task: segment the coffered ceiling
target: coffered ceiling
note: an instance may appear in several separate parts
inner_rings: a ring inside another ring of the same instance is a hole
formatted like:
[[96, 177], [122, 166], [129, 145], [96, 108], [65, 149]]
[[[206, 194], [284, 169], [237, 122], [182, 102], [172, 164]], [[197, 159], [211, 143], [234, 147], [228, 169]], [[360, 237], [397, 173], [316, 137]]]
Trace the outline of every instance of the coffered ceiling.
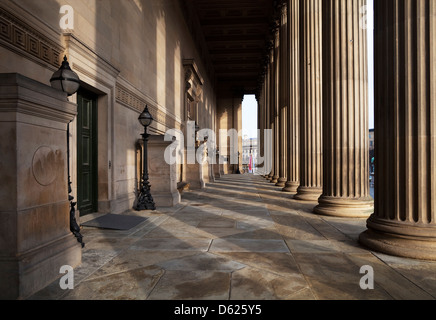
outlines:
[[262, 70], [262, 64], [264, 60], [267, 43], [271, 35], [271, 24], [273, 20], [275, 1], [271, 0], [192, 0], [192, 7], [200, 26], [214, 71], [215, 77], [219, 84], [226, 84], [240, 88], [246, 93], [255, 93], [259, 77]]

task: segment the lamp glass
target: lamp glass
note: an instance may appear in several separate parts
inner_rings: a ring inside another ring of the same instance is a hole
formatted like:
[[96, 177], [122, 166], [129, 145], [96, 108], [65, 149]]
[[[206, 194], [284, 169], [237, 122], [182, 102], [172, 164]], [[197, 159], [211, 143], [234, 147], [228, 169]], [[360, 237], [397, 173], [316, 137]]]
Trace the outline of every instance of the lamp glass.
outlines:
[[151, 125], [153, 121], [154, 120], [152, 116], [148, 110], [148, 107], [146, 107], [144, 111], [143, 111], [139, 117], [139, 121], [143, 127], [147, 127]]
[[73, 71], [72, 71], [70, 67], [66, 57], [64, 57], [64, 61], [62, 62], [62, 66], [54, 73], [50, 81], [53, 88], [62, 91], [66, 93], [70, 96], [77, 92], [80, 87], [80, 80], [77, 74]]

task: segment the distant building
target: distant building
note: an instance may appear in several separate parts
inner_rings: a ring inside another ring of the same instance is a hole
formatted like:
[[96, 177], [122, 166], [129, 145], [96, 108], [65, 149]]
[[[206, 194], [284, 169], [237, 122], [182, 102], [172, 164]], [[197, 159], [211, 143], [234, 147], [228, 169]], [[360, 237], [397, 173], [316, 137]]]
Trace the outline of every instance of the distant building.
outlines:
[[374, 141], [375, 137], [375, 133], [374, 129], [370, 129], [369, 132], [369, 150], [372, 151], [373, 151], [375, 146]]
[[[244, 173], [251, 173], [254, 168], [258, 153], [258, 139], [256, 138], [249, 138], [248, 136], [244, 136], [243, 141], [243, 145], [242, 160]], [[250, 168], [250, 158], [251, 160], [251, 171]]]
[[375, 131], [374, 129], [370, 129], [369, 132], [369, 150], [370, 170], [370, 179], [371, 185], [372, 187], [374, 183], [375, 163]]

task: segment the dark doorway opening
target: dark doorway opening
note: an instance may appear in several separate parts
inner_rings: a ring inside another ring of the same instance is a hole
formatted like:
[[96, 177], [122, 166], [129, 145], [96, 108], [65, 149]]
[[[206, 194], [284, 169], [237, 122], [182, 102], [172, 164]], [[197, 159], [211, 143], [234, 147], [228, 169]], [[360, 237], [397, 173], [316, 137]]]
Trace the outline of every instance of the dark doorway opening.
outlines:
[[78, 208], [81, 217], [98, 211], [98, 155], [97, 118], [97, 104], [98, 96], [86, 90], [82, 90], [78, 92], [77, 101], [78, 105], [77, 128], [77, 184]]

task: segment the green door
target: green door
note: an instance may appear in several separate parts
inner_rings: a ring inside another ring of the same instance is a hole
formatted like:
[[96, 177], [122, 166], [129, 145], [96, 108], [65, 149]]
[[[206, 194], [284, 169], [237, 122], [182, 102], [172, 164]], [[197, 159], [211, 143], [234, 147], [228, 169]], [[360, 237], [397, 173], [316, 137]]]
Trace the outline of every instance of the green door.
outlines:
[[78, 192], [77, 206], [81, 216], [96, 212], [98, 211], [97, 194], [97, 133], [97, 96], [89, 92], [81, 91], [78, 94], [77, 139], [77, 171], [78, 175], [77, 180]]

